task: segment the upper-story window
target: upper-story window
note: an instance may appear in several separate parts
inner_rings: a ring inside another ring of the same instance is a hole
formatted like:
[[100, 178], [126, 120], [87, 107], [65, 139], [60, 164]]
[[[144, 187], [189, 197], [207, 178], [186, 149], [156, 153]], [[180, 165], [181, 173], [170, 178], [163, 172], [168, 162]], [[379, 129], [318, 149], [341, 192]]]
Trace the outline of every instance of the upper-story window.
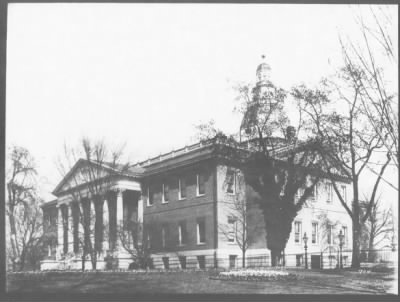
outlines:
[[294, 225], [295, 229], [295, 243], [300, 243], [301, 231], [301, 222], [299, 221], [295, 221]]
[[231, 216], [229, 217], [228, 218], [228, 241], [233, 243], [236, 242], [236, 218]]
[[178, 195], [179, 200], [185, 199], [186, 197], [186, 180], [183, 178], [179, 178], [178, 183], [179, 190]]
[[303, 188], [299, 188], [296, 192], [296, 195], [295, 195], [297, 199], [299, 199], [303, 196], [304, 192], [304, 189]]
[[154, 202], [154, 195], [153, 197], [154, 192], [149, 188], [151, 187], [148, 187], [147, 192], [147, 206], [152, 206]]
[[205, 238], [205, 220], [203, 219], [198, 219], [197, 224], [197, 243], [200, 244], [204, 244], [206, 239]]
[[312, 224], [312, 236], [311, 240], [312, 244], [316, 244], [318, 241], [318, 223], [314, 222]]
[[328, 183], [327, 186], [327, 196], [328, 194], [327, 202], [332, 202], [333, 200], [333, 185], [332, 183]]
[[162, 203], [168, 203], [169, 199], [169, 185], [164, 183], [162, 185]]
[[235, 194], [236, 188], [236, 174], [234, 170], [230, 169], [229, 168], [227, 172], [226, 185], [226, 192], [230, 194]]
[[204, 195], [205, 193], [205, 179], [204, 174], [200, 173], [198, 174], [197, 175], [197, 186], [196, 195], [199, 196]]
[[342, 185], [341, 188], [341, 194], [344, 201], [345, 202], [347, 202], [347, 189], [345, 185]]
[[317, 182], [314, 186], [312, 191], [311, 192], [310, 198], [312, 201], [316, 201], [318, 198], [318, 184]]

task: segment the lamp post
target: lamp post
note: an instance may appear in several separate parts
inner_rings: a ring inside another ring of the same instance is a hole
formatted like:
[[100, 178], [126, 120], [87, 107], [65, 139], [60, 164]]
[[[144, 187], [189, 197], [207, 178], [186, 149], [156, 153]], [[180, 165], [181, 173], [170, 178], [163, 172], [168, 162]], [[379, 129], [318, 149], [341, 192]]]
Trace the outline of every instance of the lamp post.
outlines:
[[344, 242], [344, 233], [343, 235], [342, 230], [340, 230], [340, 232], [338, 236], [339, 238], [339, 243], [340, 253], [339, 266], [342, 270], [343, 267], [342, 254], [342, 249]]
[[304, 243], [305, 255], [305, 269], [308, 269], [308, 264], [307, 249], [307, 244], [308, 238], [305, 231], [303, 238]]

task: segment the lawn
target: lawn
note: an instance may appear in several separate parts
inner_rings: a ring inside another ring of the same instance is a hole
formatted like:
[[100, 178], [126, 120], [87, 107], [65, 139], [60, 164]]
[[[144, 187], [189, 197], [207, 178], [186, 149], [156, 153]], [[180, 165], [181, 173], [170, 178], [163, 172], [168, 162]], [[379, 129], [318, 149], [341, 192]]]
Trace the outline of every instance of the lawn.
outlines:
[[217, 273], [213, 271], [160, 272], [142, 273], [120, 272], [92, 272], [88, 273], [74, 272], [48, 272], [33, 274], [7, 274], [7, 292], [72, 293], [130, 293], [134, 294], [157, 293], [197, 293], [232, 294], [384, 294], [397, 293], [397, 282], [393, 271], [377, 272], [335, 271], [287, 270], [300, 276], [297, 280], [256, 281], [228, 281], [211, 279]]

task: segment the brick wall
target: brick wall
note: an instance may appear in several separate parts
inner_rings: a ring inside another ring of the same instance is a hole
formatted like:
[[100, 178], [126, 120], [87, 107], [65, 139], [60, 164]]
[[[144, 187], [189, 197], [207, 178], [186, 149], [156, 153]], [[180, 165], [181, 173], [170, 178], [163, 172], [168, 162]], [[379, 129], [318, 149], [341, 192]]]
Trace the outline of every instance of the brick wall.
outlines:
[[[184, 168], [146, 179], [143, 186], [144, 216], [145, 224], [150, 233], [152, 252], [165, 252], [201, 249], [210, 249], [214, 247], [214, 166], [207, 163]], [[197, 239], [197, 224], [199, 220], [203, 220], [205, 227], [205, 244], [198, 244]], [[186, 243], [183, 245], [179, 245], [179, 241], [178, 226], [180, 222], [185, 222], [186, 228]], [[204, 174], [205, 190], [204, 195], [198, 196], [197, 191], [197, 174]], [[186, 182], [186, 199], [179, 200], [178, 195], [179, 187], [178, 180], [183, 178]], [[169, 186], [169, 198], [168, 202], [162, 202], [162, 184]], [[152, 205], [148, 206], [148, 187], [153, 195], [153, 200]], [[165, 247], [162, 246], [162, 228], [165, 232]]]

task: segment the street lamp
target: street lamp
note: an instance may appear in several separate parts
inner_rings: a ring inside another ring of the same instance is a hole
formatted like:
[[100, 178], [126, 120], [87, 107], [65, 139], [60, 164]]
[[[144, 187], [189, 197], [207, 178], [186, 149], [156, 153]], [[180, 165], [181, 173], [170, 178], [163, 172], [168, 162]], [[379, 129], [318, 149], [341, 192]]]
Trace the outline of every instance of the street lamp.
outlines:
[[339, 266], [342, 270], [343, 267], [342, 254], [342, 249], [344, 242], [344, 233], [343, 235], [342, 230], [340, 230], [340, 232], [338, 236], [339, 238], [340, 255]]
[[308, 265], [307, 250], [307, 244], [308, 238], [306, 234], [306, 233], [305, 231], [303, 238], [304, 243], [305, 255], [305, 268], [308, 269]]

